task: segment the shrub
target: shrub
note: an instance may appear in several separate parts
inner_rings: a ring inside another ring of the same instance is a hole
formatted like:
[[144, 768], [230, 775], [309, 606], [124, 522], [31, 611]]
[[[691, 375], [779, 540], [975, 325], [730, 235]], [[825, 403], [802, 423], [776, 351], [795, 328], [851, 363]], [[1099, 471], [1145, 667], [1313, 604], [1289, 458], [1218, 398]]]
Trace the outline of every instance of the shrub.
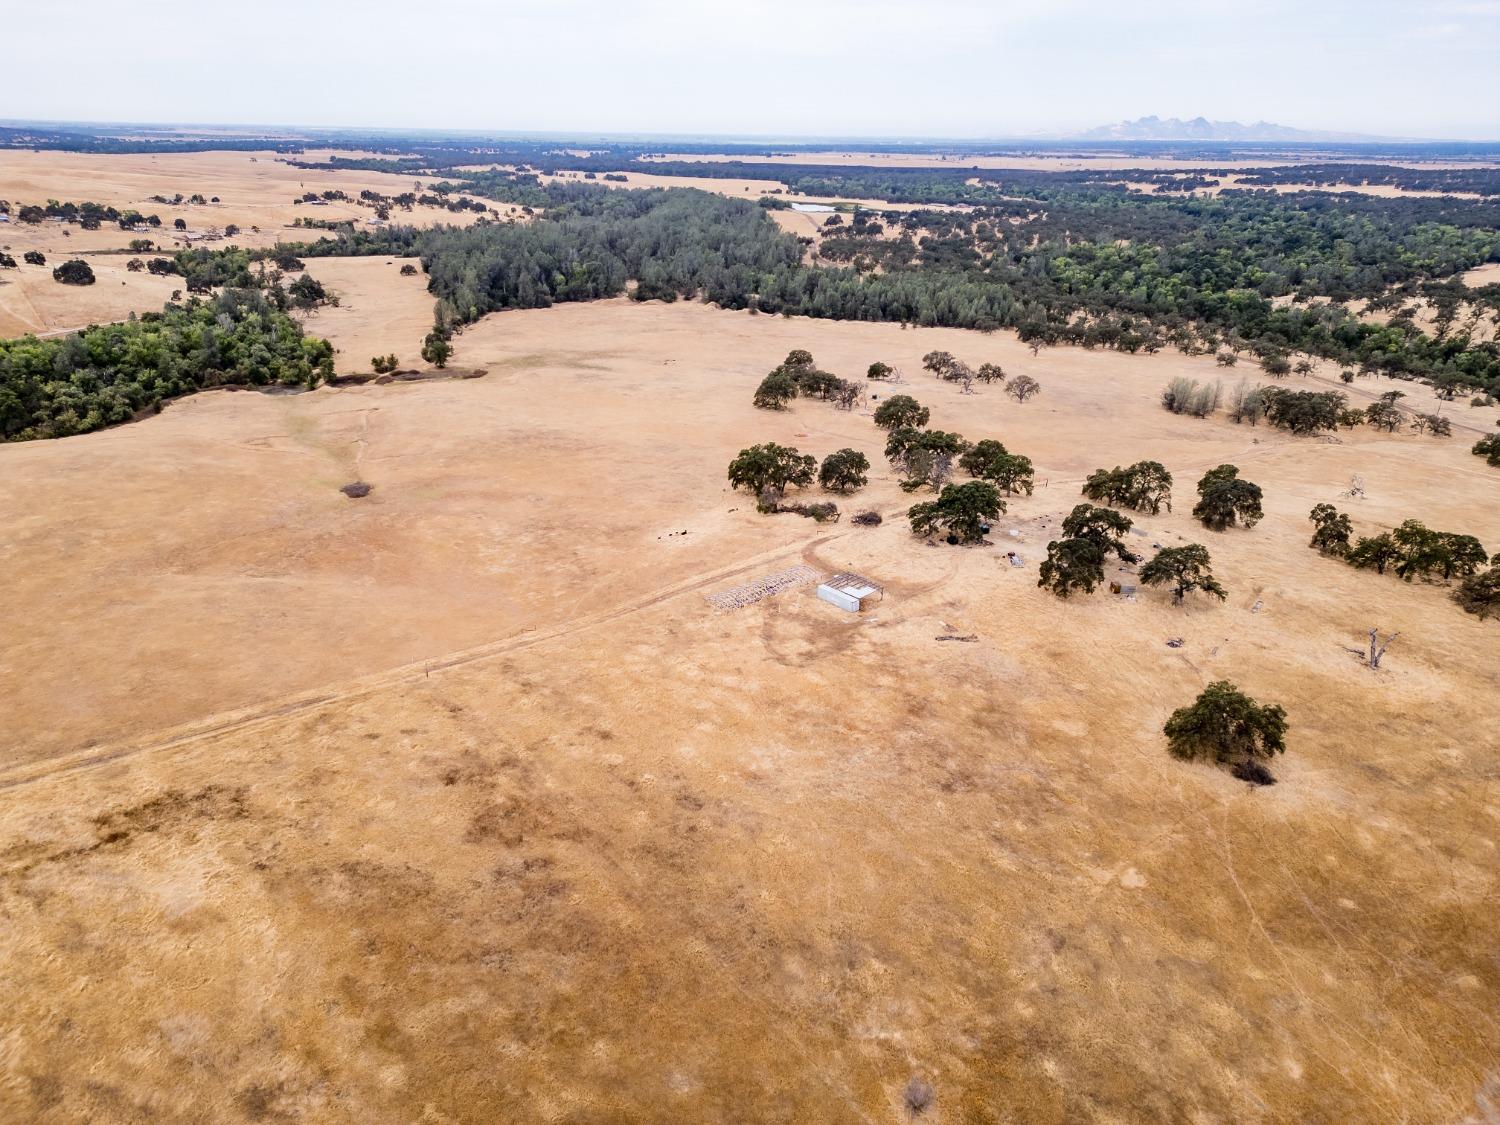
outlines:
[[814, 502], [810, 503], [797, 502], [789, 504], [782, 504], [777, 506], [776, 511], [795, 513], [814, 520], [819, 523], [832, 522], [837, 522], [840, 517], [838, 506], [831, 502]]
[[1222, 384], [1218, 382], [1212, 384], [1202, 383], [1183, 377], [1177, 377], [1172, 380], [1162, 393], [1162, 405], [1172, 413], [1185, 414], [1196, 417], [1206, 417], [1218, 409], [1222, 399]]
[[1473, 446], [1472, 451], [1474, 455], [1484, 457], [1489, 465], [1495, 467], [1500, 467], [1500, 434], [1491, 434], [1482, 438]]
[[45, 257], [43, 253], [35, 250], [27, 251], [23, 254], [23, 259], [26, 263], [39, 266], [45, 265]]

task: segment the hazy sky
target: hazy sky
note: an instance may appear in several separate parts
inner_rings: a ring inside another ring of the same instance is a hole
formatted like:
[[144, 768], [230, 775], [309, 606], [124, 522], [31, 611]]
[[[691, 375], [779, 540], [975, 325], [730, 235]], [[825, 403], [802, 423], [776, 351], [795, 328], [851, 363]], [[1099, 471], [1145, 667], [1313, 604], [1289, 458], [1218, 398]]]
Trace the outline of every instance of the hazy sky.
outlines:
[[924, 0], [813, 0], [714, 2], [700, 0], [367, 0], [360, 4], [320, 0], [166, 3], [156, 0], [53, 0], [51, 4], [6, 5], [3, 116], [63, 120], [218, 122], [611, 132], [986, 136], [1074, 130], [1148, 114], [1271, 121], [1300, 127], [1410, 136], [1500, 139], [1500, 0]]

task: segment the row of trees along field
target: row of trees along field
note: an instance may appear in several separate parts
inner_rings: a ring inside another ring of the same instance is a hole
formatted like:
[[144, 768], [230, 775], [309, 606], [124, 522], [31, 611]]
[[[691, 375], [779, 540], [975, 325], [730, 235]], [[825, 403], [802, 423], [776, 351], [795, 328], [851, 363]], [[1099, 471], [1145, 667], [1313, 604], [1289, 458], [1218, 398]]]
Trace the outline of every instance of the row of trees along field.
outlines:
[[1323, 555], [1344, 560], [1356, 568], [1373, 570], [1382, 575], [1388, 571], [1408, 582], [1418, 578], [1428, 582], [1460, 580], [1451, 597], [1459, 606], [1483, 619], [1500, 614], [1500, 553], [1489, 557], [1483, 544], [1473, 535], [1429, 529], [1421, 520], [1409, 519], [1393, 529], [1354, 539], [1353, 520], [1330, 503], [1320, 503], [1311, 510], [1309, 517], [1315, 529], [1309, 545]]

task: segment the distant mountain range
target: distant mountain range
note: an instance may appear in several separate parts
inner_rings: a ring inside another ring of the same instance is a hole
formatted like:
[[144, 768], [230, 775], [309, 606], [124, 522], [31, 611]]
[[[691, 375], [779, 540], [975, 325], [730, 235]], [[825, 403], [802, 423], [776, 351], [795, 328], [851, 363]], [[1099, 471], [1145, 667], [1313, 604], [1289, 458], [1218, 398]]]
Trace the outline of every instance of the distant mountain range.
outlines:
[[1098, 141], [1118, 140], [1129, 141], [1287, 142], [1342, 142], [1379, 141], [1392, 139], [1351, 133], [1308, 131], [1263, 121], [1248, 125], [1235, 121], [1210, 121], [1200, 116], [1190, 120], [1174, 118], [1163, 119], [1153, 115], [1100, 127], [1076, 134], [1071, 139]]

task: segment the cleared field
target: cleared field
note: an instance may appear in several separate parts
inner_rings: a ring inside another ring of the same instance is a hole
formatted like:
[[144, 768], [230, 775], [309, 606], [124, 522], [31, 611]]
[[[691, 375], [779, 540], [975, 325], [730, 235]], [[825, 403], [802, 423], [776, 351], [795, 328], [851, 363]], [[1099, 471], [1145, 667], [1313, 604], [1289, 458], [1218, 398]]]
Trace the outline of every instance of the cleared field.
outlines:
[[[297, 396], [203, 393], [135, 426], [56, 442], [0, 447], [6, 758], [0, 766], [0, 953], [9, 989], [0, 1025], [0, 1117], [17, 1120], [561, 1121], [576, 1120], [908, 1121], [901, 1092], [915, 1073], [937, 1090], [926, 1121], [1457, 1121], [1495, 1080], [1500, 927], [1493, 704], [1500, 682], [1500, 632], [1449, 605], [1443, 590], [1354, 571], [1308, 551], [1306, 512], [1363, 474], [1369, 499], [1345, 503], [1362, 531], [1413, 516], [1500, 545], [1496, 476], [1466, 450], [1494, 410], [1461, 411], [1452, 441], [1357, 432], [1331, 443], [1166, 414], [1156, 400], [1168, 377], [1218, 375], [1203, 359], [1023, 349], [1012, 336], [788, 319], [622, 300], [492, 316], [459, 337], [454, 363], [491, 372], [477, 381], [325, 389]], [[807, 401], [776, 415], [748, 404], [761, 375], [794, 346], [850, 377], [878, 358], [899, 366], [939, 427], [1002, 440], [1037, 461], [1037, 494], [1014, 501], [987, 548], [928, 547], [910, 536], [870, 417]], [[1035, 588], [1037, 561], [1087, 471], [1149, 456], [1178, 475], [1176, 512], [1138, 519], [1149, 543], [1207, 542], [1230, 600], [1175, 608], [1166, 594], [1057, 600]], [[1289, 710], [1290, 750], [1265, 791], [1165, 756], [1160, 723], [1209, 680], [1225, 676]], [[877, 530], [760, 515], [722, 479], [735, 450], [770, 439], [817, 453], [860, 447], [878, 464], [868, 489], [840, 504], [887, 515]], [[848, 617], [800, 587], [729, 612], [704, 597], [796, 565], [864, 572], [888, 588], [874, 612]], [[1265, 487], [1267, 519], [1251, 532], [1208, 534], [1188, 519], [1194, 480], [1225, 460]], [[1043, 395], [1022, 407], [993, 390], [969, 397], [918, 372], [932, 348], [1035, 375]], [[349, 355], [387, 349], [373, 295], [314, 321]], [[1346, 653], [1375, 625], [1402, 633], [1377, 675]], [[379, 260], [318, 265], [359, 295], [396, 267]], [[356, 502], [336, 490], [358, 476], [376, 487]]]
[[306, 259], [306, 271], [340, 299], [338, 307], [326, 306], [300, 315], [307, 332], [335, 342], [335, 369], [341, 374], [372, 371], [371, 357], [395, 354], [402, 368], [425, 367], [420, 355], [422, 340], [433, 327], [434, 299], [426, 290], [427, 279], [423, 273], [403, 277], [399, 271], [404, 264], [418, 264], [409, 259], [363, 256]]
[[1461, 275], [1462, 283], [1473, 288], [1500, 283], [1500, 262], [1491, 262], [1468, 271]]
[[160, 311], [175, 289], [180, 289], [184, 280], [179, 277], [158, 277], [143, 271], [133, 273], [126, 269], [127, 256], [94, 257], [87, 259], [96, 276], [96, 283], [87, 287], [61, 284], [52, 277], [52, 269], [75, 254], [48, 255], [44, 266], [22, 264], [0, 277], [0, 336], [16, 336], [30, 333], [53, 334], [91, 324], [124, 319], [134, 312]]

